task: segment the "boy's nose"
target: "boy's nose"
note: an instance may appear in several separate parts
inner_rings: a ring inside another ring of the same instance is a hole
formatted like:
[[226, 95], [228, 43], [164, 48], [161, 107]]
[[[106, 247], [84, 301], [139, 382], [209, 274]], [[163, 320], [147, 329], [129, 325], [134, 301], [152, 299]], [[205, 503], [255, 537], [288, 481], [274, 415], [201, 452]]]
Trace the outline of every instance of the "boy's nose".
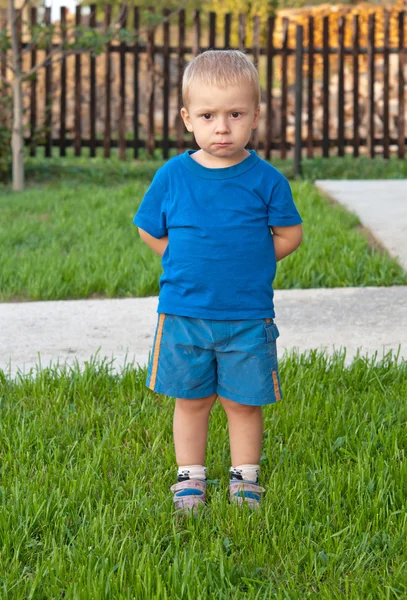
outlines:
[[219, 118], [217, 121], [216, 126], [216, 132], [219, 133], [225, 133], [229, 131], [229, 126], [227, 117], [223, 118]]

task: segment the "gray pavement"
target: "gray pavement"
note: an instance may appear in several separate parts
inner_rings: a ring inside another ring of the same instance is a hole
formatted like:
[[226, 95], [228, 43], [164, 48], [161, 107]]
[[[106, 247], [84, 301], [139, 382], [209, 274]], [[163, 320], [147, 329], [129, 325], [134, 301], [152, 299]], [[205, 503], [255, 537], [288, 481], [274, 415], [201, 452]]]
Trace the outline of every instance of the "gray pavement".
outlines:
[[[26, 374], [41, 367], [78, 363], [82, 365], [93, 358], [100, 360], [107, 358], [117, 373], [127, 364], [146, 365], [152, 345], [156, 322], [157, 297], [127, 299], [62, 301], [0, 304], [0, 369], [13, 377], [18, 372]], [[347, 363], [358, 353], [364, 356], [382, 356], [391, 350], [407, 360], [407, 286], [384, 288], [352, 288], [275, 291], [276, 321], [280, 329], [279, 354], [292, 350], [300, 352], [317, 349], [330, 353], [346, 349]], [[407, 180], [398, 181], [318, 181], [317, 185], [335, 199], [360, 216], [362, 222], [372, 233], [407, 270]]]
[[[135, 299], [89, 300], [0, 304], [0, 368], [14, 377], [18, 370], [27, 373], [34, 367], [61, 364], [71, 365], [77, 361], [81, 365], [92, 357], [114, 359], [111, 366], [118, 373], [126, 363], [145, 365], [152, 345], [156, 322], [157, 297]], [[348, 362], [359, 352], [363, 355], [373, 355], [377, 350], [379, 358], [392, 349], [407, 360], [407, 287], [391, 287], [387, 288], [353, 288], [276, 291], [275, 300], [277, 317], [276, 321], [280, 329], [279, 348], [280, 357], [285, 350], [305, 351], [317, 348], [331, 353], [346, 348]]]

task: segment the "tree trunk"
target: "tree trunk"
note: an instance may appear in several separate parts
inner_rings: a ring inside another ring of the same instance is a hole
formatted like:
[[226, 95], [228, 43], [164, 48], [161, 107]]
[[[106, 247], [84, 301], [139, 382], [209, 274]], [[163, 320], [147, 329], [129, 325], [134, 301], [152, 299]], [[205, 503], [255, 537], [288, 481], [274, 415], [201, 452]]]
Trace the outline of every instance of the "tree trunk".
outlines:
[[11, 32], [12, 58], [13, 77], [12, 84], [13, 110], [12, 138], [11, 142], [12, 152], [12, 179], [14, 191], [22, 191], [24, 188], [24, 160], [22, 110], [22, 89], [21, 66], [21, 59], [20, 50], [18, 42], [16, 15], [14, 0], [8, 0], [8, 21]]
[[13, 191], [22, 191], [24, 188], [24, 151], [23, 134], [22, 111], [22, 91], [21, 78], [19, 77], [13, 80], [12, 84], [13, 106], [13, 119], [11, 145], [12, 147], [12, 175]]

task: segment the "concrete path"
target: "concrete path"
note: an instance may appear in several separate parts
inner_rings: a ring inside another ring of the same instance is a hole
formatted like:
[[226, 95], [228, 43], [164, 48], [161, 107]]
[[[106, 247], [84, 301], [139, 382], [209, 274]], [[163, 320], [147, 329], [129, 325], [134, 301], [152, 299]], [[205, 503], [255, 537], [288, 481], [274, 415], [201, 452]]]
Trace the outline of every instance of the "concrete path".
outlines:
[[[113, 367], [118, 373], [126, 363], [145, 365], [152, 345], [156, 322], [157, 297], [134, 299], [91, 300], [0, 304], [0, 368], [12, 376], [19, 370], [26, 373], [40, 364], [44, 367], [50, 364], [73, 364], [77, 360], [81, 365], [93, 356], [114, 358]], [[302, 351], [318, 348], [331, 352], [346, 347], [348, 363], [359, 349], [362, 355], [373, 355], [377, 350], [379, 357], [390, 350], [396, 352], [400, 349], [401, 356], [407, 359], [407, 287], [386, 288], [352, 288], [284, 291], [276, 290], [275, 301], [277, 316], [276, 321], [280, 329], [279, 350], [280, 357], [285, 349]]]
[[[156, 322], [157, 298], [128, 299], [71, 301], [0, 304], [0, 369], [13, 376], [19, 371], [25, 373], [47, 365], [83, 363], [94, 357], [98, 359], [108, 358], [117, 372], [127, 363], [146, 365], [152, 345]], [[279, 347], [280, 357], [285, 350], [307, 351], [313, 349], [325, 350], [329, 353], [346, 348], [348, 363], [359, 351], [363, 356], [378, 353], [379, 357], [391, 350], [407, 360], [407, 287], [386, 288], [354, 288], [276, 291], [275, 300], [278, 326], [280, 330]], [[372, 233], [407, 270], [407, 180], [395, 181], [317, 181], [318, 187], [359, 216], [362, 222]]]
[[407, 180], [324, 180], [316, 181], [316, 186], [351, 211], [357, 214], [364, 226], [368, 228], [379, 242], [388, 250], [389, 254], [398, 259], [403, 268], [407, 271]]

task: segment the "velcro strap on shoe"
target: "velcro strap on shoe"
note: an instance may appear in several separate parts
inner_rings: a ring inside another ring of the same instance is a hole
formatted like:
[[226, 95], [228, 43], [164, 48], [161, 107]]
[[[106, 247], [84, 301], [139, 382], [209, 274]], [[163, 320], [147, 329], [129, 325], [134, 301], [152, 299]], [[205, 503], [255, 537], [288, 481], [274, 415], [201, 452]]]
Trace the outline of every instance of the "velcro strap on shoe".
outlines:
[[260, 501], [260, 496], [265, 490], [264, 488], [252, 483], [244, 482], [241, 481], [237, 482], [230, 483], [230, 497], [241, 497], [253, 499]]
[[188, 496], [192, 495], [201, 496], [205, 494], [206, 490], [206, 482], [201, 480], [187, 480], [185, 481], [176, 483], [170, 488], [173, 493], [175, 493], [176, 497]]

